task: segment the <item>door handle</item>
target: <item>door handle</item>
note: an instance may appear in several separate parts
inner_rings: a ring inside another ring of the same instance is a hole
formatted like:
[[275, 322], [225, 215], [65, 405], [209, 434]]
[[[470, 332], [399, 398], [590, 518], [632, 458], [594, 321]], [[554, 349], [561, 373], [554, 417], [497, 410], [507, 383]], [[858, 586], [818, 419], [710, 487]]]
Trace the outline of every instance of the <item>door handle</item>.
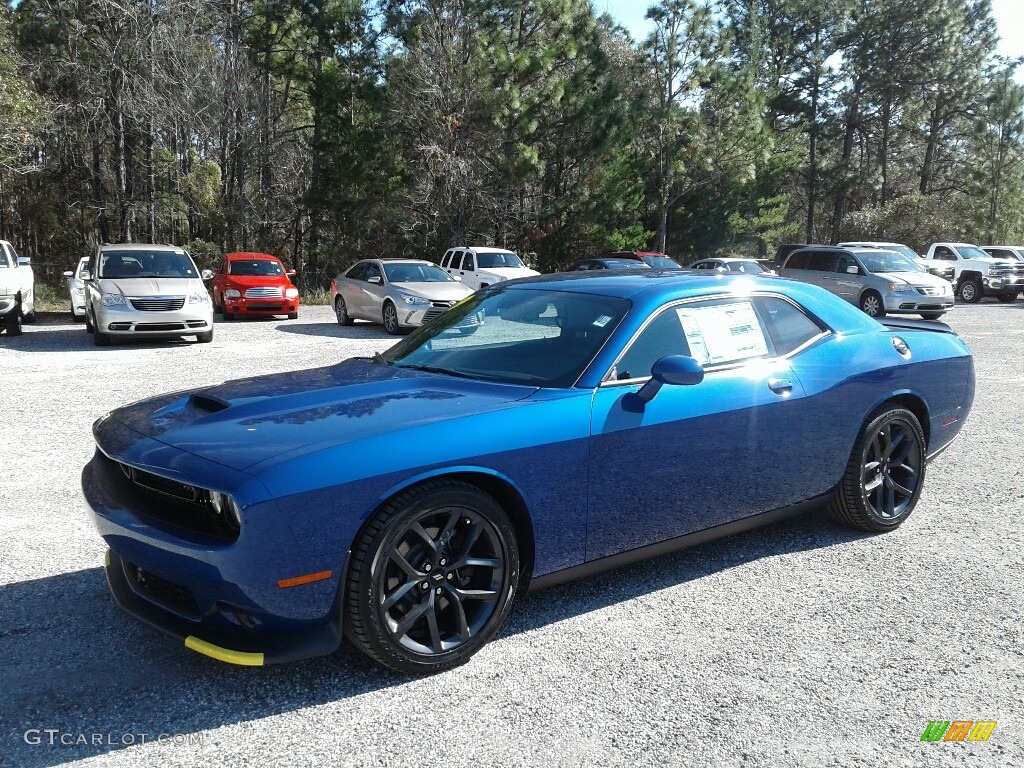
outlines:
[[791, 393], [793, 385], [791, 380], [783, 378], [773, 378], [768, 380], [768, 385], [771, 390], [777, 394], [785, 396]]

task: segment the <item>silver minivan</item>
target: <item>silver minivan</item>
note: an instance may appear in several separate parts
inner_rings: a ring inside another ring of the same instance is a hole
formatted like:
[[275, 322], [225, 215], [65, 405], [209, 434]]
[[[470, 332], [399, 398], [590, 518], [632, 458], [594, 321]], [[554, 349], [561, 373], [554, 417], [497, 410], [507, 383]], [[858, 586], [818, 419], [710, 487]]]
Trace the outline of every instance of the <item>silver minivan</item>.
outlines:
[[932, 274], [913, 260], [900, 253], [874, 248], [842, 248], [814, 246], [796, 250], [787, 257], [780, 270], [780, 275], [820, 286], [857, 306], [870, 316], [881, 317], [888, 313], [908, 313], [919, 314], [926, 319], [937, 319], [955, 306], [953, 288], [948, 281]]

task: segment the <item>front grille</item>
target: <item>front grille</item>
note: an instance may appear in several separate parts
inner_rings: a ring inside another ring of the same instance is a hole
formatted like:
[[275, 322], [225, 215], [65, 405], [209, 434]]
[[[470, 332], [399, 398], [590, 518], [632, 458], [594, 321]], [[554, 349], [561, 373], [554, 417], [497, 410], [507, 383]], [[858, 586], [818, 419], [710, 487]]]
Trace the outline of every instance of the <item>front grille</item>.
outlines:
[[199, 488], [159, 476], [124, 464], [120, 464], [121, 471], [137, 485], [147, 490], [163, 494], [194, 503], [199, 497]]
[[454, 304], [458, 302], [452, 301], [431, 301], [432, 307], [439, 308], [443, 310], [447, 309], [454, 305]]
[[201, 617], [198, 605], [192, 592], [185, 587], [162, 578], [144, 569], [129, 562], [125, 561], [124, 566], [125, 573], [134, 592], [149, 601], [189, 619], [197, 620]]
[[437, 317], [441, 315], [445, 310], [432, 307], [425, 312], [423, 320], [424, 323]]
[[944, 294], [939, 288], [935, 287], [931, 287], [915, 286], [918, 293], [925, 296], [939, 296]]
[[[138, 332], [153, 332], [176, 331], [185, 330], [188, 326], [184, 323], [137, 323], [134, 329]], [[204, 326], [206, 323], [200, 323], [199, 326]]]
[[253, 305], [250, 305], [245, 308], [247, 311], [254, 312], [275, 312], [280, 313], [282, 310], [282, 305], [278, 304], [257, 304]]
[[129, 299], [133, 308], [140, 311], [176, 311], [183, 308], [185, 301], [185, 297], [181, 296], [149, 296], [145, 297], [137, 297]]
[[239, 535], [239, 528], [224, 512], [218, 513], [211, 503], [211, 498], [208, 490], [167, 478], [122, 463], [116, 462], [121, 471], [133, 488], [140, 492], [137, 503], [131, 505], [131, 510], [141, 516], [209, 537], [221, 539], [236, 540]]
[[247, 298], [279, 298], [283, 297], [283, 289], [280, 287], [255, 287], [246, 289], [244, 296]]

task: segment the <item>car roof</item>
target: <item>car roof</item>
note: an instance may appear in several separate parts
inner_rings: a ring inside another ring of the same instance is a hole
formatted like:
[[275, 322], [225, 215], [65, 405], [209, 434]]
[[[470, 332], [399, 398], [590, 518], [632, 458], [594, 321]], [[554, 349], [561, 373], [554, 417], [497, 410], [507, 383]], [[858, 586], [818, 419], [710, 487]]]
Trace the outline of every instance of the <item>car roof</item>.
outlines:
[[415, 264], [435, 266], [437, 265], [435, 263], [427, 260], [391, 257], [386, 257], [382, 258], [374, 258], [360, 260], [364, 262], [380, 262], [388, 264]]
[[753, 257], [705, 257], [693, 263], [699, 263], [707, 261], [716, 261], [725, 263], [746, 262], [757, 262], [758, 260]]
[[126, 243], [102, 243], [99, 250], [133, 251], [131, 250], [145, 251], [164, 250], [181, 253], [185, 250], [180, 246], [169, 244]]
[[229, 260], [239, 260], [244, 259], [246, 260], [259, 259], [281, 261], [280, 257], [270, 254], [259, 252], [230, 252], [225, 255], [225, 258]]
[[853, 247], [865, 247], [876, 248], [898, 246], [905, 247], [909, 247], [904, 244], [895, 242], [869, 241], [846, 241], [838, 244], [836, 247], [842, 247], [846, 248]]
[[455, 246], [447, 250], [471, 250], [478, 253], [515, 253], [514, 249], [509, 248], [486, 246]]
[[[876, 254], [881, 251], [885, 251], [885, 248], [874, 246], [862, 246], [858, 245], [850, 246], [840, 246], [808, 246], [796, 250], [792, 253], [807, 250], [841, 252], [848, 252], [856, 254], [868, 253], [869, 254]], [[895, 251], [890, 252], [897, 253]]]

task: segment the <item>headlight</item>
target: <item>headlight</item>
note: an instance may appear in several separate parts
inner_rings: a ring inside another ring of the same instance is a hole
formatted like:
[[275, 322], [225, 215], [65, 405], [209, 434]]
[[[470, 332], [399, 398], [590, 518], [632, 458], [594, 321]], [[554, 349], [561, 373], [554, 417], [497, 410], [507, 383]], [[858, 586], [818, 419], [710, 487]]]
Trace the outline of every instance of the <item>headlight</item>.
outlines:
[[903, 283], [899, 284], [889, 283], [888, 287], [890, 293], [898, 293], [909, 292], [913, 291], [913, 287], [911, 285]]
[[123, 294], [112, 294], [108, 293], [102, 295], [101, 299], [104, 306], [123, 305], [127, 302]]
[[210, 492], [210, 505], [216, 515], [233, 528], [240, 528], [240, 511], [236, 502], [229, 496], [225, 494], [217, 492]]
[[201, 304], [209, 302], [209, 295], [205, 292], [198, 292], [190, 295], [188, 301], [191, 304]]
[[224, 296], [227, 298], [238, 298], [242, 296], [239, 290], [231, 288], [224, 291]]
[[286, 298], [291, 299], [298, 298], [299, 292], [297, 288], [292, 287], [285, 290], [285, 294]]
[[431, 300], [422, 297], [404, 294], [401, 294], [400, 297], [405, 304], [412, 305], [429, 305]]

